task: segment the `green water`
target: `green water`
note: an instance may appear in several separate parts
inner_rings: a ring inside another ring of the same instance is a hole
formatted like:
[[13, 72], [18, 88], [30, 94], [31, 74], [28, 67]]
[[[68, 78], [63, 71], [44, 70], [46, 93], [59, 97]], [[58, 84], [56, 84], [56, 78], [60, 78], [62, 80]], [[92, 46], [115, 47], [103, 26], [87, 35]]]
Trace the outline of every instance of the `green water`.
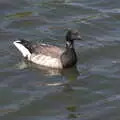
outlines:
[[[120, 118], [120, 69], [120, 1], [118, 0], [54, 0], [19, 0], [21, 1], [13, 0], [1, 0], [0, 3], [0, 120], [119, 120]], [[68, 28], [77, 29], [80, 31], [83, 41], [79, 42], [76, 40], [75, 47], [78, 58], [78, 64], [72, 68], [63, 70], [63, 71], [48, 69], [25, 63], [19, 52], [12, 43], [18, 38], [24, 38], [34, 42], [40, 42], [62, 46], [64, 46], [64, 37]]]

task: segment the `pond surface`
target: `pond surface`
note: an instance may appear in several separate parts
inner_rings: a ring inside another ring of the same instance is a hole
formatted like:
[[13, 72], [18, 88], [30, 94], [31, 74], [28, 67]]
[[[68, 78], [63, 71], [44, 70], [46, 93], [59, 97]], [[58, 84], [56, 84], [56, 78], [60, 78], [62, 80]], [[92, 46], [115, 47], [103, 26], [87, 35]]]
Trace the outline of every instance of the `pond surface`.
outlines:
[[[120, 52], [120, 0], [18, 0], [0, 0], [0, 120], [69, 120], [73, 119], [78, 120], [119, 120], [120, 118]], [[80, 31], [83, 41], [76, 41], [75, 46], [78, 58], [78, 62], [75, 67], [61, 71], [43, 68], [33, 65], [25, 63], [18, 50], [13, 46], [13, 41], [19, 38], [24, 38], [34, 42], [40, 42], [62, 46], [64, 46], [65, 41], [64, 37], [68, 28], [77, 29]]]

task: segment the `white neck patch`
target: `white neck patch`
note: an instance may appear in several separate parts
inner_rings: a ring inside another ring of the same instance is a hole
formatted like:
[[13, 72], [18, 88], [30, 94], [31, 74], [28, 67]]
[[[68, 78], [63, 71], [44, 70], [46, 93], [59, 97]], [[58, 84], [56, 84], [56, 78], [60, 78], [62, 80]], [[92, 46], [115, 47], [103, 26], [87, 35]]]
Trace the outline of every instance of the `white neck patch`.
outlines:
[[73, 44], [72, 43], [67, 41], [66, 44], [66, 46], [70, 47], [68, 48], [73, 48]]

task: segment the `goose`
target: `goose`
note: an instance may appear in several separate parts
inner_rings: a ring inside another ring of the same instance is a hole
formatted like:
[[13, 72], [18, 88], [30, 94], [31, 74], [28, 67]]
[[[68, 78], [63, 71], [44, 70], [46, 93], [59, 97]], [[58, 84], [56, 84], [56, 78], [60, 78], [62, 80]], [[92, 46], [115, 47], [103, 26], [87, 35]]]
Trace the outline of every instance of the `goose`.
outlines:
[[66, 36], [65, 35], [66, 41], [66, 43], [64, 48], [59, 47], [57, 46], [45, 44], [34, 44], [31, 42], [27, 40], [23, 39], [18, 39], [13, 42], [13, 43], [22, 54], [23, 57], [29, 61], [30, 61], [36, 64], [46, 67], [60, 69], [71, 67], [76, 64], [77, 60], [77, 56], [74, 47], [74, 41], [77, 40], [81, 40], [81, 35], [80, 37], [79, 31], [75, 30], [68, 30]]

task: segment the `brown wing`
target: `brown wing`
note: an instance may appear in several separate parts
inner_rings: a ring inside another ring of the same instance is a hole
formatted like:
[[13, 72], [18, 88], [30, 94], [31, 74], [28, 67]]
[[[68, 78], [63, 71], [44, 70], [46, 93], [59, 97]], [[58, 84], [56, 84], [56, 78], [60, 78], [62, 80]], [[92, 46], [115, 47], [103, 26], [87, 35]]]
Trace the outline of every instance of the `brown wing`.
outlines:
[[56, 58], [59, 58], [64, 51], [65, 49], [64, 48], [60, 48], [56, 46], [44, 44], [41, 44], [37, 45], [33, 45], [33, 53], [37, 54], [41, 54], [40, 53], [44, 55], [49, 56]]

